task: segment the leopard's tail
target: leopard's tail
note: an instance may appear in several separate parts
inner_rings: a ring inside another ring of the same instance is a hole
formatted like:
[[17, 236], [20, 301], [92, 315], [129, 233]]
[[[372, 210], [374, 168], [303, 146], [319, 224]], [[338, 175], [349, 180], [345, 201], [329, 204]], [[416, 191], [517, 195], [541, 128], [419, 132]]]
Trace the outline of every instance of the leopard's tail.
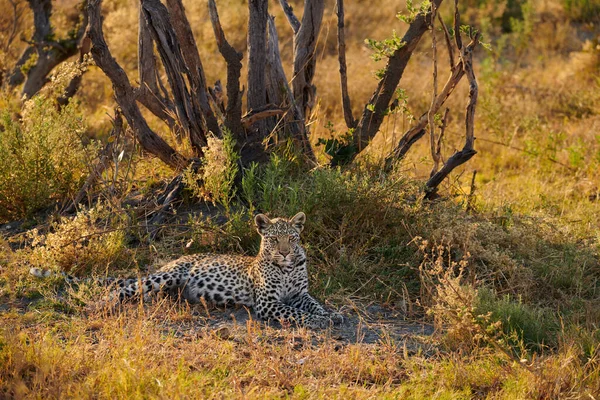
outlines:
[[64, 272], [55, 272], [49, 269], [45, 270], [37, 267], [32, 267], [29, 271], [30, 274], [38, 278], [48, 278], [54, 276], [61, 276], [69, 283], [79, 283], [80, 281], [79, 279], [71, 275]]

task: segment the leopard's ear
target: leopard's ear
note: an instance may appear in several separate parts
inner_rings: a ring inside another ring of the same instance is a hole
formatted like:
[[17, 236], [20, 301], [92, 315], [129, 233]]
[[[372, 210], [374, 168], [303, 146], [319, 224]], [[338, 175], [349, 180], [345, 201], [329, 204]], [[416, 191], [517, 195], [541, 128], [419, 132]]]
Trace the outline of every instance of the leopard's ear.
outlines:
[[304, 212], [300, 212], [290, 219], [290, 222], [294, 228], [296, 228], [300, 233], [304, 229], [304, 225], [306, 221], [306, 216]]
[[271, 221], [266, 215], [262, 214], [257, 214], [254, 219], [257, 230], [259, 234], [263, 235], [265, 231], [272, 223]]

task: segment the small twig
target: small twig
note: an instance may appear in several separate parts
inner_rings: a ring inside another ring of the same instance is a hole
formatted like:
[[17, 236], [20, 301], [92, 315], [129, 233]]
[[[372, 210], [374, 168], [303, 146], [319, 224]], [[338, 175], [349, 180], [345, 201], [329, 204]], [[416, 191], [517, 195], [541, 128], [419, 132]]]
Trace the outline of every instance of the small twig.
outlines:
[[431, 103], [428, 113], [428, 121], [430, 133], [430, 146], [431, 154], [434, 164], [433, 168], [430, 175], [432, 176], [439, 170], [440, 156], [436, 149], [435, 122], [435, 118], [436, 112], [435, 105], [437, 98], [438, 87], [437, 76], [437, 44], [435, 32], [435, 19], [437, 12], [435, 2], [431, 2], [431, 20], [432, 42], [433, 84]]
[[470, 192], [467, 198], [466, 211], [469, 212], [473, 211], [473, 202], [476, 189], [475, 182], [477, 171], [478, 170], [474, 170], [473, 173], [472, 179], [471, 181]]
[[458, 49], [460, 55], [461, 52], [463, 47], [462, 42], [462, 40], [460, 32], [460, 14], [458, 4], [458, 0], [454, 0], [454, 32], [455, 42]]
[[[64, 213], [70, 213], [74, 211], [76, 207], [95, 184], [109, 164], [110, 160], [110, 156], [113, 151], [114, 144], [117, 141], [112, 141], [107, 143], [99, 155], [98, 160], [94, 166], [85, 182], [69, 206], [64, 211]], [[109, 136], [110, 137], [116, 137], [120, 136], [123, 130], [123, 120], [121, 111], [117, 108], [115, 110], [115, 115], [113, 121], [113, 127]]]
[[444, 35], [448, 51], [449, 63], [451, 69], [454, 68], [455, 64], [454, 52], [454, 48], [452, 45], [452, 41], [448, 29], [441, 16], [442, 15], [438, 13], [438, 18], [444, 32]]

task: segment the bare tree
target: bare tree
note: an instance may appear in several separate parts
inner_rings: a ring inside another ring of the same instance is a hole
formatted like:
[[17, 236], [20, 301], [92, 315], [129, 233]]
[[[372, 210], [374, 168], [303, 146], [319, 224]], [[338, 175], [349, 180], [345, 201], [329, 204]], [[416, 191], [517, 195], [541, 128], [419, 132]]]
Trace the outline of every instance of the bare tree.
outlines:
[[[230, 45], [221, 26], [215, 0], [209, 0], [208, 8], [218, 49], [227, 64], [227, 104], [225, 108], [220, 82], [213, 88], [208, 87], [195, 40], [181, 0], [167, 0], [165, 7], [159, 0], [141, 0], [139, 24], [139, 87], [133, 87], [127, 75], [111, 55], [102, 34], [101, 0], [88, 0], [89, 27], [88, 36], [91, 41], [94, 60], [112, 82], [116, 99], [126, 120], [143, 148], [177, 170], [199, 164], [183, 156], [170, 146], [155, 132], [151, 130], [139, 111], [138, 102], [165, 122], [181, 140], [189, 140], [197, 158], [202, 158], [209, 132], [220, 138], [223, 125], [234, 135], [240, 152], [242, 165], [268, 160], [264, 141], [273, 130], [279, 130], [297, 139], [308, 159], [314, 161], [314, 152], [308, 140], [307, 120], [312, 112], [316, 91], [313, 81], [317, 66], [315, 54], [324, 12], [324, 0], [305, 0], [302, 18], [298, 19], [286, 0], [279, 1], [294, 34], [293, 75], [290, 80], [286, 78], [279, 50], [278, 37], [273, 18], [268, 15], [268, 0], [249, 0], [247, 110], [243, 116], [241, 78], [243, 55]], [[462, 45], [458, 10], [455, 14], [454, 43], [441, 18], [439, 19], [449, 51], [450, 73], [448, 80], [438, 93], [437, 82], [437, 56], [434, 56], [435, 84], [430, 107], [402, 137], [386, 160], [386, 170], [403, 157], [413, 144], [425, 135], [428, 125], [430, 132], [432, 156], [436, 161], [427, 187], [430, 194], [457, 165], [467, 161], [474, 153], [473, 117], [476, 105], [477, 87], [472, 67], [472, 54], [478, 42], [478, 34], [470, 32], [470, 44]], [[435, 0], [430, 10], [424, 10], [415, 14], [399, 46], [390, 55], [381, 79], [357, 121], [352, 114], [348, 92], [345, 46], [343, 0], [337, 0], [338, 32], [338, 54], [344, 115], [348, 128], [353, 128], [352, 151], [346, 162], [350, 162], [366, 148], [378, 131], [388, 111], [407, 64], [425, 32], [431, 30], [435, 41], [434, 23], [441, 0]], [[465, 74], [468, 78], [471, 88], [466, 124], [467, 138], [464, 149], [450, 158], [441, 168], [441, 145], [445, 124], [436, 135], [435, 116]], [[171, 193], [178, 193], [179, 181], [171, 186]], [[165, 80], [159, 73], [158, 61], [163, 65]], [[460, 54], [458, 62], [453, 61], [455, 50]]]

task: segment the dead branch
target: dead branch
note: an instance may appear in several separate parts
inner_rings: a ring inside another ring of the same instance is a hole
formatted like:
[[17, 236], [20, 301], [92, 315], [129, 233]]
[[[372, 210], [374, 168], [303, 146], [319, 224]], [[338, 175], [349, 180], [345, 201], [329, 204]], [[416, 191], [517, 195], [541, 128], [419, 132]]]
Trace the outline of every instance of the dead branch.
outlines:
[[297, 17], [295, 15], [293, 11], [293, 7], [289, 5], [289, 3], [285, 0], [279, 0], [280, 3], [286, 17], [291, 26], [294, 33], [295, 34], [297, 33], [300, 28], [301, 24]]
[[[377, 88], [364, 108], [354, 136], [354, 144], [359, 152], [363, 150], [378, 131], [385, 116], [395, 91], [403, 75], [404, 70], [423, 34], [427, 31], [430, 24], [431, 16], [431, 11], [417, 15], [410, 25], [402, 40], [403, 46], [396, 50], [389, 59], [382, 78], [380, 80]], [[438, 9], [443, 0], [434, 0], [435, 6]]]
[[208, 5], [210, 17], [219, 51], [225, 60], [227, 67], [227, 105], [225, 117], [225, 126], [233, 133], [236, 138], [241, 139], [244, 132], [241, 125], [242, 107], [242, 97], [243, 91], [240, 91], [240, 80], [242, 64], [241, 62], [243, 55], [232, 47], [226, 39], [219, 18], [215, 2], [214, 0], [209, 0]]
[[137, 100], [156, 116], [165, 122], [174, 133], [177, 140], [181, 140], [183, 132], [181, 128], [175, 120], [175, 108], [172, 102], [162, 84], [158, 71], [151, 34], [149, 28], [145, 19], [143, 10], [140, 6], [139, 16], [138, 45], [138, 71], [140, 83], [140, 87], [135, 89]]
[[269, 16], [267, 27], [267, 38], [266, 77], [267, 102], [274, 104], [280, 107], [293, 103], [293, 95], [289, 86], [282, 63], [279, 48], [279, 43], [278, 34], [275, 25], [273, 16]]
[[[390, 171], [396, 161], [403, 158], [407, 153], [413, 144], [421, 138], [425, 133], [425, 128], [428, 122], [429, 111], [422, 114], [416, 124], [407, 131], [403, 135], [394, 149], [386, 159], [384, 168], [386, 172]], [[441, 92], [439, 93], [433, 106], [433, 112], [437, 113], [441, 107], [454, 90], [464, 75], [464, 71], [461, 60], [452, 70], [451, 74]]]
[[168, 210], [172, 207], [174, 202], [179, 199], [185, 185], [183, 181], [183, 176], [180, 174], [171, 180], [157, 200], [159, 206], [157, 210], [152, 213], [146, 225], [147, 230], [149, 235], [147, 240], [152, 243], [159, 231], [166, 216], [165, 215]]
[[344, 26], [344, 5], [343, 0], [337, 0], [336, 7], [337, 5], [338, 33], [338, 56], [340, 77], [341, 89], [342, 103], [345, 122], [348, 129], [352, 129], [356, 127], [356, 121], [353, 116], [350, 99], [348, 92], [346, 56], [346, 48]]
[[455, 64], [454, 51], [454, 49], [452, 45], [452, 42], [449, 31], [440, 14], [438, 12], [438, 19], [442, 27], [444, 32], [444, 36], [447, 48], [449, 60], [449, 64], [450, 68], [453, 68]]
[[288, 110], [284, 109], [275, 108], [269, 109], [256, 112], [251, 111], [245, 115], [242, 119], [242, 125], [247, 129], [254, 124], [259, 121], [270, 117], [284, 114]]
[[431, 3], [431, 20], [432, 42], [432, 53], [433, 75], [433, 87], [431, 105], [428, 114], [428, 120], [430, 132], [430, 148], [432, 157], [434, 164], [431, 174], [433, 176], [438, 169], [441, 157], [439, 153], [436, 150], [435, 119], [436, 112], [434, 109], [437, 96], [438, 87], [437, 76], [437, 45], [435, 29], [435, 21], [437, 10], [434, 3]]
[[441, 159], [441, 147], [448, 121], [448, 115], [450, 110], [447, 107], [441, 122], [440, 133], [438, 137], [436, 149], [436, 153], [440, 161]]
[[[443, 139], [447, 125], [449, 110], [450, 109], [446, 108], [443, 119], [442, 118], [440, 129], [440, 133], [437, 139], [437, 143], [435, 145], [435, 149], [431, 150], [435, 152], [432, 155], [434, 161], [434, 165], [430, 174], [430, 177], [434, 176], [439, 169], [439, 163], [442, 162], [441, 148]], [[430, 200], [437, 197], [437, 188], [434, 188], [428, 195]]]
[[166, 0], [171, 22], [180, 44], [182, 55], [188, 70], [191, 78], [191, 91], [196, 95], [191, 98], [198, 103], [198, 107], [203, 115], [207, 130], [211, 132], [218, 137], [222, 136], [218, 122], [210, 106], [208, 96], [206, 79], [195, 39], [188, 20], [181, 0]]
[[165, 141], [152, 131], [143, 117], [137, 105], [135, 93], [125, 72], [112, 56], [103, 35], [101, 9], [101, 0], [89, 0], [88, 5], [89, 24], [87, 34], [92, 44], [91, 52], [95, 62], [109, 78], [112, 84], [116, 99], [129, 125], [133, 130], [136, 137], [143, 149], [156, 156], [168, 165], [177, 170], [181, 170], [188, 164], [188, 160], [168, 145]]
[[[18, 32], [18, 28], [21, 22], [24, 12], [23, 7], [21, 7], [25, 2], [22, 0], [9, 0], [11, 7], [12, 16], [12, 20], [10, 24], [10, 28], [6, 29], [9, 33], [6, 37], [6, 41], [2, 47], [2, 51], [4, 54], [8, 53], [12, 44], [16, 38]], [[2, 27], [3, 31], [6, 27]], [[0, 84], [2, 83], [0, 80]]]
[[[386, 157], [384, 169], [387, 173], [391, 170], [395, 162], [403, 158], [408, 152], [414, 143], [420, 139], [425, 133], [425, 128], [428, 122], [428, 112], [425, 112], [419, 119], [415, 125], [405, 132], [392, 152]], [[446, 83], [437, 97], [433, 107], [433, 112], [437, 113], [454, 90], [462, 78], [465, 74], [462, 59], [459, 59], [458, 63], [451, 69], [451, 74]], [[478, 42], [472, 40], [465, 48], [465, 53], [472, 53]]]
[[455, 0], [455, 19], [454, 23], [455, 29], [455, 39], [461, 61], [463, 65], [464, 72], [469, 82], [469, 101], [467, 106], [465, 122], [466, 131], [465, 144], [462, 150], [455, 152], [447, 161], [442, 168], [429, 179], [426, 184], [426, 193], [425, 198], [430, 198], [430, 194], [434, 192], [441, 182], [457, 167], [468, 161], [477, 153], [474, 149], [474, 117], [477, 103], [478, 93], [478, 87], [473, 68], [473, 49], [478, 42], [481, 35], [477, 32], [472, 35], [471, 42], [473, 46], [467, 46], [463, 48], [460, 30], [460, 15], [458, 9], [458, 0]]
[[175, 133], [176, 139], [180, 141], [183, 133], [180, 126], [175, 120], [175, 109], [173, 104], [162, 84], [158, 71], [151, 34], [149, 28], [145, 19], [143, 10], [140, 6], [139, 14], [138, 39], [138, 71], [140, 84], [139, 88], [134, 89], [137, 101], [168, 125], [171, 131]]
[[202, 148], [207, 145], [206, 136], [207, 132], [206, 121], [201, 110], [199, 96], [197, 95], [199, 82], [196, 73], [191, 72], [187, 65], [176, 33], [172, 25], [168, 10], [159, 0], [142, 0], [141, 7], [148, 26], [164, 67], [172, 94], [178, 121], [184, 131], [187, 135], [197, 155], [202, 156]]
[[154, 46], [152, 40], [151, 34], [144, 16], [143, 10], [140, 6], [139, 14], [138, 39], [138, 71], [140, 83], [140, 88], [144, 90], [148, 89], [156, 97], [163, 100], [163, 96], [160, 92], [158, 83], [159, 77], [156, 61], [154, 54]]
[[296, 137], [304, 148], [305, 153], [313, 162], [315, 159], [314, 154], [306, 136], [304, 122], [302, 118], [300, 110], [296, 103], [285, 74], [282, 63], [279, 48], [278, 34], [274, 22], [274, 17], [270, 16], [268, 22], [267, 58], [266, 69], [267, 93], [267, 101], [274, 104], [279, 107], [288, 109], [280, 122], [269, 124], [269, 130], [273, 130], [281, 121], [285, 121], [285, 127], [288, 128], [292, 136]]
[[475, 182], [476, 178], [477, 170], [474, 170], [473, 173], [471, 182], [469, 196], [468, 194], [466, 206], [466, 211], [469, 212], [473, 211], [474, 207], [473, 203], [474, 203], [476, 187]]

